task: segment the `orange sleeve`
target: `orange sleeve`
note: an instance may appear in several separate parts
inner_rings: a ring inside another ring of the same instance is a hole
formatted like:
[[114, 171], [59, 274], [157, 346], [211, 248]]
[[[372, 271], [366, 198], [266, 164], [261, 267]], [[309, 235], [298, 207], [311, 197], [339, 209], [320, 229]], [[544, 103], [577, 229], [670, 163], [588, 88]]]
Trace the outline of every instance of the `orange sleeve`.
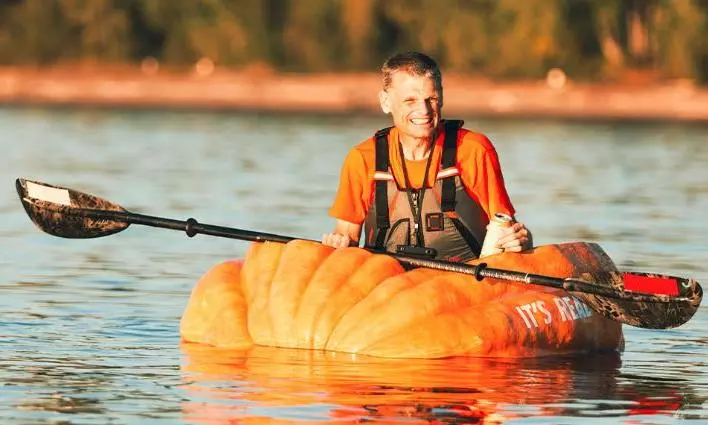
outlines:
[[370, 170], [371, 166], [367, 160], [365, 151], [361, 149], [362, 144], [349, 152], [345, 159], [341, 169], [339, 186], [335, 198], [334, 202], [329, 211], [329, 215], [335, 218], [357, 224], [361, 224], [364, 220], [368, 211], [368, 206], [371, 195], [371, 188], [373, 180], [373, 171]]
[[489, 139], [480, 133], [465, 132], [460, 135], [461, 139], [458, 143], [458, 167], [461, 171], [461, 177], [468, 194], [481, 205], [489, 218], [495, 213], [505, 213], [514, 217], [515, 211], [506, 189], [497, 152]]

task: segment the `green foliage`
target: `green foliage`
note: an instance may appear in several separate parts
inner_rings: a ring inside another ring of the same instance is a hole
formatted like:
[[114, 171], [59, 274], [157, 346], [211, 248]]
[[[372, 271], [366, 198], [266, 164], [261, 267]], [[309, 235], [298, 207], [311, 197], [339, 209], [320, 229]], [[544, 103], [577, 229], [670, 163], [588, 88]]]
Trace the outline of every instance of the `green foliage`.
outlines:
[[543, 76], [545, 72], [557, 62], [561, 54], [561, 45], [563, 24], [561, 2], [556, 0], [498, 0], [489, 18], [491, 22], [491, 27], [496, 29], [493, 39], [492, 51], [497, 53], [490, 56], [489, 70], [494, 74], [509, 74], [513, 76]]
[[650, 18], [652, 23], [656, 30], [652, 39], [655, 49], [657, 66], [668, 76], [678, 78], [700, 78], [699, 59], [702, 52], [707, 27], [706, 16], [699, 7], [698, 3], [690, 0], [673, 0], [669, 1], [663, 0], [652, 11]]
[[0, 61], [24, 64], [43, 64], [52, 62], [62, 58], [76, 58], [80, 51], [76, 46], [69, 22], [62, 15], [62, 11], [58, 2], [52, 2], [48, 3], [42, 0], [27, 0], [20, 2], [9, 2], [3, 3], [0, 16]]
[[141, 15], [149, 27], [163, 35], [163, 42], [157, 58], [172, 64], [191, 64], [204, 56], [221, 65], [242, 65], [252, 61], [267, 59], [268, 39], [264, 1], [256, 0], [225, 1], [218, 0], [183, 1], [167, 0], [139, 0]]
[[543, 78], [550, 68], [561, 67], [573, 78], [599, 78], [622, 75], [629, 69], [668, 78], [684, 78], [708, 81], [708, 46], [703, 40], [708, 29], [708, 2], [697, 0], [293, 0], [0, 0], [0, 64], [41, 65], [64, 62], [137, 63], [149, 56], [171, 66], [191, 66], [201, 58], [210, 58], [217, 66], [240, 67], [261, 63], [278, 69], [306, 72], [339, 71], [375, 71], [387, 56], [400, 50], [419, 49], [436, 57], [447, 72], [476, 74], [497, 78]]
[[292, 0], [285, 3], [286, 15], [281, 40], [285, 57], [284, 64], [286, 68], [299, 71], [321, 70], [326, 71], [338, 68], [338, 65], [345, 59], [342, 55], [342, 27], [339, 14], [339, 3], [331, 0]]

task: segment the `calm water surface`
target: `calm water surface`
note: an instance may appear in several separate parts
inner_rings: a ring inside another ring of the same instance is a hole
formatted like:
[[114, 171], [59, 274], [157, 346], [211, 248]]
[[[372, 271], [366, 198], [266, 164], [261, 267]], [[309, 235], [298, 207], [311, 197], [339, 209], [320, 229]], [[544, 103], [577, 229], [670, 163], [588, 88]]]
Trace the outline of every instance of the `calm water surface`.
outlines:
[[[178, 323], [196, 279], [217, 262], [245, 254], [246, 242], [201, 236], [189, 239], [182, 232], [134, 226], [119, 234], [94, 240], [63, 240], [38, 231], [26, 217], [14, 191], [14, 178], [25, 177], [66, 186], [110, 199], [136, 212], [315, 239], [333, 224], [325, 213], [335, 192], [341, 160], [350, 147], [387, 123], [384, 118], [240, 115], [195, 113], [19, 109], [0, 111], [0, 244], [0, 291], [0, 424], [189, 424], [335, 422], [406, 423], [483, 423], [629, 424], [708, 423], [708, 315], [704, 306], [688, 324], [673, 330], [648, 330], [625, 327], [626, 351], [619, 355], [505, 362], [473, 359], [399, 361], [340, 354], [261, 348], [242, 353], [179, 344]], [[466, 117], [467, 125], [490, 135], [499, 152], [507, 184], [520, 218], [534, 230], [537, 245], [578, 240], [600, 243], [621, 269], [666, 273], [708, 281], [708, 223], [708, 128], [676, 124], [591, 124], [519, 121], [485, 121]]]

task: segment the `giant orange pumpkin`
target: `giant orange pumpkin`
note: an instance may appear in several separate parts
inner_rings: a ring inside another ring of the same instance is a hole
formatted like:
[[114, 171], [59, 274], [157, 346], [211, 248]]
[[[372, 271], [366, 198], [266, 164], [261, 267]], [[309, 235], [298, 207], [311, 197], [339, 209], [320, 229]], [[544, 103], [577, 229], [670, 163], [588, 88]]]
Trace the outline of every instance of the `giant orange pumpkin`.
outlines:
[[[398, 358], [433, 358], [457, 356], [509, 357], [531, 357], [580, 352], [623, 349], [621, 324], [601, 317], [576, 298], [561, 290], [490, 279], [479, 282], [470, 275], [421, 268], [407, 271], [392, 257], [352, 247], [335, 249], [313, 242], [299, 240], [284, 244], [267, 242], [253, 244], [243, 260], [225, 262], [214, 267], [195, 286], [181, 323], [182, 340], [221, 347], [246, 348], [254, 345], [325, 350]], [[580, 243], [542, 246], [522, 253], [506, 253], [484, 258], [490, 267], [561, 277], [581, 276], [598, 270], [611, 271], [616, 268], [597, 245]]]

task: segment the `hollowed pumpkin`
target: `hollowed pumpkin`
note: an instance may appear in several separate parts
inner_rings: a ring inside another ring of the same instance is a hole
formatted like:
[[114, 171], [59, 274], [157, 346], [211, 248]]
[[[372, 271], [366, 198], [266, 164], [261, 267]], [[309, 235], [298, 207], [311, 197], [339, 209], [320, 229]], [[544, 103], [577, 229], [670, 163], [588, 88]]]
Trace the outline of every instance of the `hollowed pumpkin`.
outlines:
[[[599, 316], [578, 300], [561, 290], [489, 279], [478, 282], [473, 276], [427, 269], [405, 270], [394, 258], [357, 248], [334, 249], [312, 242], [298, 240], [288, 243], [254, 243], [243, 261], [231, 261], [219, 264], [202, 277], [195, 287], [181, 322], [181, 335], [184, 340], [217, 346], [242, 348], [253, 345], [338, 351], [384, 357], [430, 358], [459, 356], [530, 357], [579, 352], [623, 349], [621, 324]], [[599, 270], [614, 270], [614, 265], [596, 244], [573, 243], [538, 247], [525, 252], [496, 255], [483, 259], [492, 267], [560, 277], [577, 276]]]

